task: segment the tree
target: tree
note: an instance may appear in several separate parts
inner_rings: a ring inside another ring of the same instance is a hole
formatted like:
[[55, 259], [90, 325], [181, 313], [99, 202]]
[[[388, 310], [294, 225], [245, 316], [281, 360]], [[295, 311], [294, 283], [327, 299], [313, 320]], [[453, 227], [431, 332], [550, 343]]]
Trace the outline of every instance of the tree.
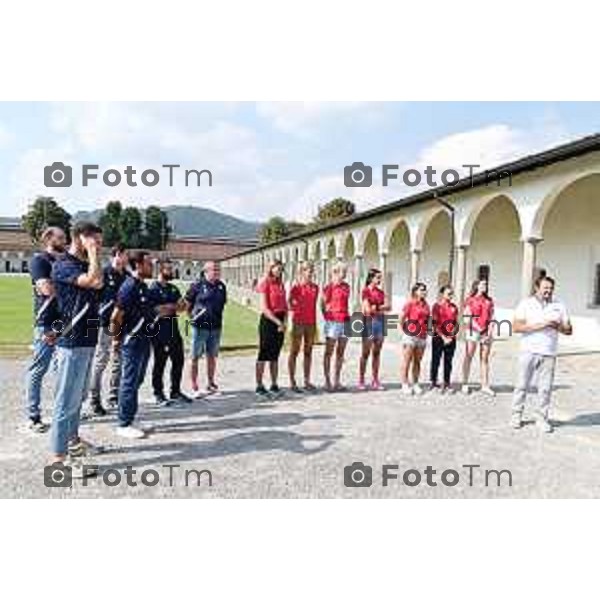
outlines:
[[126, 207], [122, 212], [120, 221], [122, 237], [121, 238], [121, 242], [128, 248], [139, 248], [143, 245], [142, 224], [142, 217], [138, 208], [134, 207]]
[[281, 216], [275, 216], [268, 220], [261, 228], [259, 232], [259, 238], [262, 243], [269, 243], [290, 235], [290, 229], [289, 224]]
[[317, 217], [314, 219], [320, 224], [328, 222], [355, 214], [356, 208], [354, 203], [341, 197], [339, 197], [334, 199], [322, 206], [319, 206]]
[[51, 197], [37, 196], [33, 203], [26, 214], [22, 216], [22, 225], [33, 241], [37, 243], [44, 229], [50, 226], [54, 226], [59, 227], [65, 231], [68, 237], [71, 226], [71, 215], [65, 210]]
[[153, 250], [165, 250], [169, 237], [171, 231], [169, 226], [167, 214], [157, 206], [150, 206], [145, 210], [144, 220], [145, 228], [144, 243], [144, 247]]
[[112, 201], [107, 203], [105, 208], [99, 219], [99, 224], [103, 230], [103, 241], [104, 245], [110, 247], [121, 242], [122, 240], [122, 223], [123, 209], [121, 203], [118, 201]]

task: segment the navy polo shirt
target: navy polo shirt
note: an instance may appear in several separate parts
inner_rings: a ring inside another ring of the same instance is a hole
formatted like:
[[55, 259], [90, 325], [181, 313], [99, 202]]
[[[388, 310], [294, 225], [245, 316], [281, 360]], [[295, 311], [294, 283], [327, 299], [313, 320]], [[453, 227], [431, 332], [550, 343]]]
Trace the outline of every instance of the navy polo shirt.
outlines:
[[219, 279], [211, 282], [203, 278], [190, 286], [185, 298], [192, 306], [191, 317], [192, 325], [201, 328], [222, 329], [223, 312], [227, 299], [226, 285]]
[[[170, 304], [177, 304], [180, 300], [182, 296], [178, 288], [173, 284], [168, 282], [163, 284], [156, 280], [149, 288], [150, 294], [155, 306]], [[156, 339], [164, 343], [168, 343], [168, 341], [174, 337], [180, 337], [180, 333], [178, 325], [178, 319], [176, 315], [172, 317], [161, 317], [158, 322], [159, 328]]]
[[69, 347], [94, 347], [97, 342], [99, 322], [98, 318], [99, 298], [99, 290], [82, 288], [75, 284], [79, 276], [88, 272], [89, 263], [69, 253], [67, 253], [55, 261], [52, 268], [52, 280], [55, 287], [57, 306], [62, 326], [58, 341], [58, 346]]
[[32, 282], [34, 303], [33, 301], [34, 322], [36, 327], [43, 327], [46, 332], [52, 330], [52, 323], [59, 318], [56, 299], [39, 293], [35, 286], [36, 282], [46, 279], [51, 281], [52, 275], [52, 267], [57, 257], [46, 251], [35, 254], [31, 259], [29, 269]]
[[101, 295], [99, 312], [100, 316], [100, 323], [102, 327], [108, 327], [110, 323], [110, 319], [116, 303], [117, 293], [127, 276], [125, 271], [120, 272], [111, 265], [107, 265], [103, 270], [103, 286]]
[[152, 326], [156, 318], [155, 306], [148, 287], [145, 282], [135, 277], [130, 275], [121, 286], [117, 294], [116, 303], [117, 307], [123, 310], [123, 331], [128, 335], [136, 335], [141, 338], [149, 340], [156, 335], [156, 327]]

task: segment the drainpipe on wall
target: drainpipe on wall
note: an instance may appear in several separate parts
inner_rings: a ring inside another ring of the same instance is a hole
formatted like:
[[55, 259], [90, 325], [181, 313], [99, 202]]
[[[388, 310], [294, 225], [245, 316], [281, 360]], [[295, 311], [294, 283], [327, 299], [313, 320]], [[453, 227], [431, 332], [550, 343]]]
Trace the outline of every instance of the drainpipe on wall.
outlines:
[[449, 203], [441, 198], [438, 197], [437, 192], [434, 192], [434, 199], [446, 209], [450, 216], [451, 224], [451, 235], [449, 255], [449, 282], [452, 286], [453, 279], [454, 257], [455, 251], [454, 247], [455, 243], [455, 208]]

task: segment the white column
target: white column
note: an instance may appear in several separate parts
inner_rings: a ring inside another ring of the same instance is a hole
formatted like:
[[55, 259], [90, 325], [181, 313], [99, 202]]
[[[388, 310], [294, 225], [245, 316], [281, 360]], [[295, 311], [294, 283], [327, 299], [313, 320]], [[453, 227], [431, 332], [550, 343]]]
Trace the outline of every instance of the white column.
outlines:
[[361, 288], [363, 280], [363, 255], [355, 255], [355, 277], [353, 293], [353, 305], [357, 310], [360, 305], [361, 299]]
[[536, 264], [537, 244], [542, 240], [538, 238], [527, 238], [523, 243], [522, 277], [521, 282], [521, 295], [523, 298], [529, 296], [532, 292], [534, 272], [535, 272]]
[[411, 252], [411, 271], [410, 284], [409, 288], [412, 288], [419, 279], [420, 262], [421, 250], [417, 249], [413, 249]]
[[454, 284], [457, 304], [461, 307], [465, 299], [466, 285], [466, 272], [467, 250], [468, 246], [461, 245], [456, 247], [456, 259], [455, 280]]

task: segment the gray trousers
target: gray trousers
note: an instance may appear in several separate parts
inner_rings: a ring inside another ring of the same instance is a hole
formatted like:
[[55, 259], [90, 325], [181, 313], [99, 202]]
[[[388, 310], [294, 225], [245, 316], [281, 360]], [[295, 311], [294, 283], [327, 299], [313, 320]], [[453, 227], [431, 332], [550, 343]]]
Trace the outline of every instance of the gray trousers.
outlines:
[[531, 387], [534, 379], [537, 379], [537, 386], [539, 401], [538, 411], [542, 418], [547, 419], [549, 410], [556, 363], [556, 357], [524, 352], [519, 357], [517, 384], [514, 393], [512, 408], [513, 413], [522, 414], [526, 399], [527, 394]]
[[99, 403], [101, 398], [102, 382], [102, 378], [109, 362], [111, 363], [109, 385], [108, 400], [117, 400], [121, 373], [121, 355], [120, 351], [113, 351], [112, 342], [114, 336], [110, 336], [105, 328], [100, 328], [99, 332], [90, 384], [90, 389], [89, 394], [91, 403]]

